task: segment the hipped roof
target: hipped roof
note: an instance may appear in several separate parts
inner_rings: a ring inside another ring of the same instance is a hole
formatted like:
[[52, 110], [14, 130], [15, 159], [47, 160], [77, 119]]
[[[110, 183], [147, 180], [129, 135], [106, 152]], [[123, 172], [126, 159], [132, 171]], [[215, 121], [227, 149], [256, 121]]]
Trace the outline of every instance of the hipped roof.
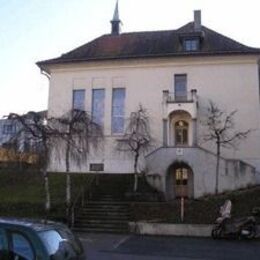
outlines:
[[[201, 32], [194, 32], [194, 23], [191, 22], [176, 30], [142, 32], [123, 33], [118, 35], [107, 34], [97, 38], [92, 41], [85, 44], [56, 58], [37, 62], [38, 66], [43, 69], [52, 64], [62, 64], [82, 62], [122, 59], [168, 57], [218, 55], [253, 54], [260, 54], [260, 49], [249, 47], [214, 31], [204, 26], [201, 27]], [[186, 51], [182, 48], [181, 40], [188, 37], [195, 37], [199, 36], [201, 40], [200, 49], [196, 51]]]

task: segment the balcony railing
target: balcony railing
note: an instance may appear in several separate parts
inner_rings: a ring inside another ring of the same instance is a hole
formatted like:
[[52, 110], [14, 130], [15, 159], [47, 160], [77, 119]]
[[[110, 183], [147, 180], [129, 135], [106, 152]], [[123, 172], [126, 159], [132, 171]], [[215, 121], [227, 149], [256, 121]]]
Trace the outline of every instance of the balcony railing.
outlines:
[[174, 93], [170, 92], [167, 90], [163, 91], [163, 96], [166, 103], [189, 103], [196, 102], [197, 100], [197, 91], [196, 89], [192, 89], [192, 90], [186, 93], [186, 95], [177, 95]]

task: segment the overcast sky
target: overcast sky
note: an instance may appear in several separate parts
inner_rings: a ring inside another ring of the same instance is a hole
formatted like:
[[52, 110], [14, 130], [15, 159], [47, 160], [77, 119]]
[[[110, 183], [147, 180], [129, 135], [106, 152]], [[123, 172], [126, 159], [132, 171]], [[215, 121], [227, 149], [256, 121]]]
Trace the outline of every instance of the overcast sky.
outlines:
[[[0, 0], [0, 105], [0, 116], [13, 112], [23, 113], [32, 110], [37, 111], [47, 108], [48, 92], [48, 81], [40, 72], [35, 62], [45, 59], [54, 58], [103, 34], [110, 33], [110, 21], [113, 15], [116, 0]], [[202, 24], [242, 43], [254, 47], [260, 47], [260, 0], [249, 0], [245, 1], [239, 0], [158, 0], [119, 0], [119, 7], [120, 17], [123, 23], [122, 32], [175, 29], [193, 20], [193, 10], [202, 9]]]

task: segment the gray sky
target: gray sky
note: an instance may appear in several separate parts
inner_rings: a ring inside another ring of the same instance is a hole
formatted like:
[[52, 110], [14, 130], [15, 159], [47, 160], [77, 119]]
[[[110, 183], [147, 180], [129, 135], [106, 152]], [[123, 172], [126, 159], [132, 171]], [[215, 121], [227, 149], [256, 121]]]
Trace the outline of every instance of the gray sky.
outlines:
[[[56, 57], [103, 34], [110, 33], [110, 21], [113, 15], [116, 0], [0, 0], [0, 61], [0, 116], [13, 112], [23, 113], [29, 110], [37, 111], [47, 108], [48, 92], [48, 81], [40, 72], [35, 63], [40, 60]], [[193, 20], [193, 10], [202, 9], [202, 24], [242, 43], [254, 47], [260, 47], [260, 0], [219, 0], [215, 1], [209, 0], [119, 0], [119, 7], [120, 17], [123, 23], [122, 32], [154, 30], [162, 30], [175, 29]]]

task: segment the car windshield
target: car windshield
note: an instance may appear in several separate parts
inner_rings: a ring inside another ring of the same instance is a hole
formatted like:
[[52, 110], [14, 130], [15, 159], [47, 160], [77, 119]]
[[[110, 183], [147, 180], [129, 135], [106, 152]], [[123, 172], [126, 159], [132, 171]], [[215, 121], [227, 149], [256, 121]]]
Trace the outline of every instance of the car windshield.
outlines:
[[70, 231], [64, 228], [59, 228], [61, 229], [56, 229], [41, 231], [38, 232], [41, 239], [45, 245], [46, 248], [49, 254], [53, 260], [70, 259], [74, 258], [78, 255], [80, 255], [83, 251], [83, 250], [79, 241]]

